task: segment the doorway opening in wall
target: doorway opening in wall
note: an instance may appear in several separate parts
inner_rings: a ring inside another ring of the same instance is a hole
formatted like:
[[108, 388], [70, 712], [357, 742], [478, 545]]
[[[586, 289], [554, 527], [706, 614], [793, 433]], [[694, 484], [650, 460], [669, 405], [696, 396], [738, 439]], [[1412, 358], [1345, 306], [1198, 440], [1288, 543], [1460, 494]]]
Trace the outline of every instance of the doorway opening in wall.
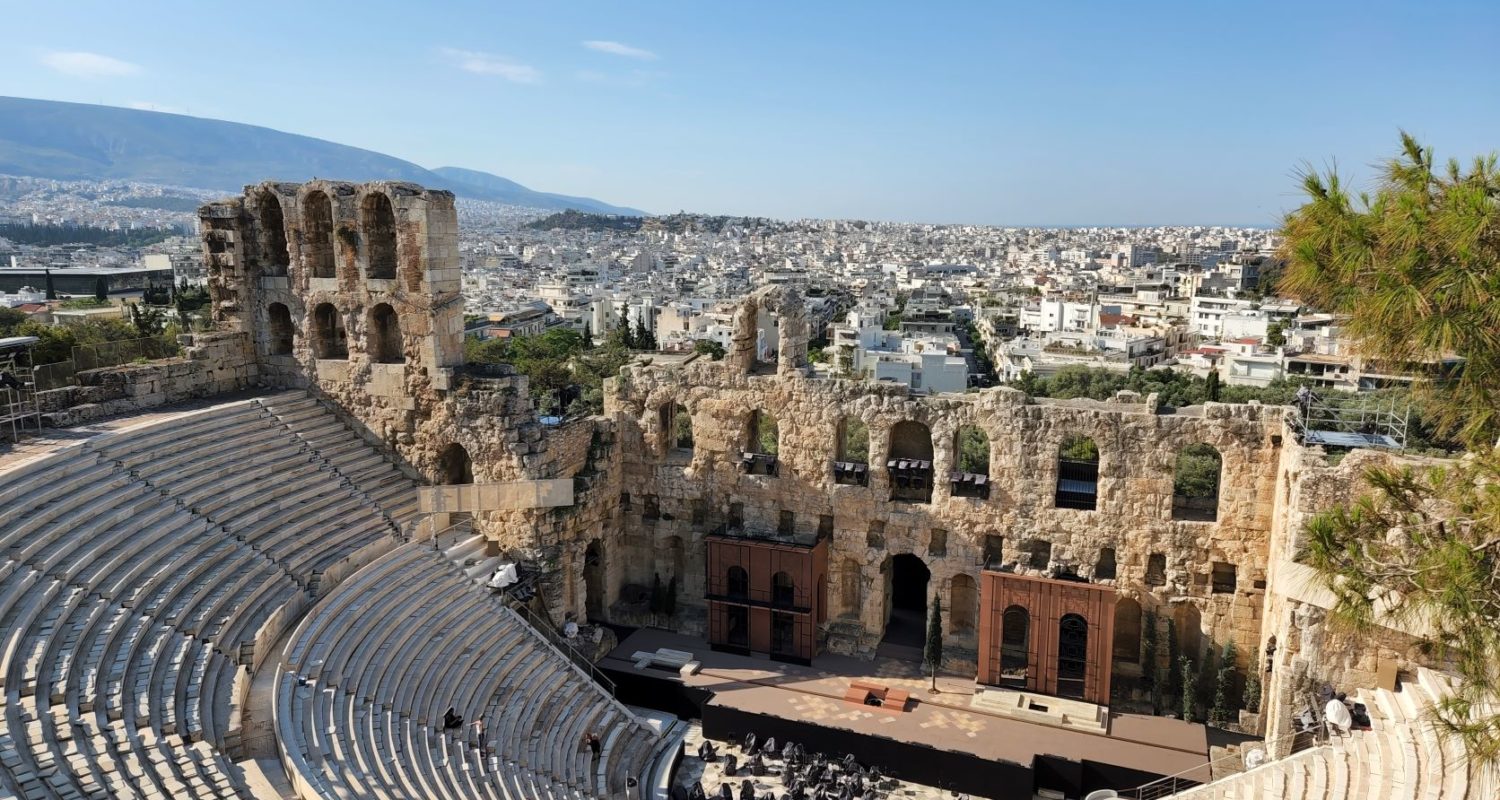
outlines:
[[584, 601], [587, 621], [598, 621], [604, 618], [605, 604], [603, 546], [597, 539], [590, 542], [585, 552], [583, 570], [586, 596]]
[[886, 571], [888, 612], [885, 632], [880, 649], [880, 655], [908, 660], [920, 660], [925, 641], [927, 608], [930, 571], [920, 558], [910, 553], [893, 556]]

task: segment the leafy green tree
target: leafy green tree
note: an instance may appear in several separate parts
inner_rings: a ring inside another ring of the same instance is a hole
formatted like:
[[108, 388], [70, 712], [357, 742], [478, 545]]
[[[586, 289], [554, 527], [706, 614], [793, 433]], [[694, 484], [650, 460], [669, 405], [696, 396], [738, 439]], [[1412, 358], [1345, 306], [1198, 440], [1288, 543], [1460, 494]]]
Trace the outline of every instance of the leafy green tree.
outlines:
[[102, 302], [107, 302], [108, 296], [107, 281], [103, 276], [96, 278], [95, 285], [94, 296], [97, 301]]
[[958, 470], [963, 472], [989, 475], [990, 457], [990, 442], [984, 431], [975, 425], [961, 426], [956, 436], [958, 456]]
[[53, 277], [49, 269], [45, 274], [45, 299], [51, 301], [57, 300], [58, 296], [56, 291]]
[[1301, 184], [1308, 201], [1285, 218], [1282, 228], [1285, 268], [1280, 290], [1322, 310], [1351, 315], [1345, 329], [1372, 358], [1401, 366], [1453, 353], [1464, 360], [1457, 373], [1421, 383], [1422, 398], [1441, 434], [1452, 434], [1471, 447], [1494, 445], [1500, 433], [1500, 294], [1500, 177], [1494, 153], [1475, 159], [1466, 169], [1455, 160], [1436, 168], [1432, 152], [1403, 131], [1400, 155], [1388, 161], [1375, 195], [1352, 195], [1336, 171], [1304, 173]]
[[658, 349], [658, 344], [655, 334], [648, 327], [643, 319], [638, 319], [635, 328], [633, 339], [635, 349], [650, 351], [654, 351]]
[[1212, 446], [1201, 443], [1194, 443], [1185, 447], [1178, 453], [1174, 475], [1174, 494], [1184, 497], [1199, 498], [1217, 497], [1221, 471], [1221, 457]]
[[1439, 655], [1451, 659], [1463, 679], [1457, 692], [1437, 706], [1438, 720], [1465, 740], [1470, 758], [1493, 762], [1500, 757], [1500, 716], [1491, 704], [1500, 684], [1500, 448], [1427, 469], [1376, 467], [1363, 476], [1374, 491], [1351, 504], [1316, 515], [1305, 527], [1310, 540], [1306, 561], [1321, 573], [1335, 598], [1334, 618], [1357, 631], [1366, 631], [1386, 617], [1397, 622], [1424, 621]]
[[926, 638], [923, 655], [923, 661], [930, 671], [932, 691], [936, 691], [936, 673], [942, 663], [943, 651], [941, 596], [934, 597], [927, 627]]
[[27, 313], [8, 307], [0, 306], [0, 337], [6, 337], [14, 335], [15, 330], [29, 319]]
[[1198, 703], [1197, 690], [1199, 674], [1198, 668], [1188, 656], [1184, 655], [1179, 658], [1177, 666], [1181, 688], [1181, 711], [1183, 720], [1190, 722], [1196, 720]]
[[1208, 401], [1219, 402], [1221, 393], [1220, 378], [1217, 368], [1209, 372], [1205, 380], [1205, 394]]
[[1225, 647], [1215, 679], [1213, 701], [1209, 714], [1209, 723], [1221, 726], [1231, 721], [1231, 717], [1237, 709], [1237, 705], [1234, 701], [1233, 694], [1236, 681], [1235, 666], [1237, 651], [1232, 640]]
[[128, 306], [131, 323], [142, 337], [159, 336], [165, 327], [165, 315], [160, 308], [133, 303]]
[[710, 339], [700, 339], [694, 341], [693, 350], [696, 353], [707, 355], [714, 361], [721, 361], [725, 354], [725, 348], [718, 341]]
[[1500, 181], [1494, 153], [1474, 160], [1467, 168], [1454, 161], [1435, 168], [1433, 152], [1403, 132], [1400, 154], [1388, 162], [1374, 195], [1352, 195], [1335, 172], [1306, 172], [1302, 182], [1308, 201], [1286, 217], [1282, 229], [1286, 267], [1279, 288], [1309, 304], [1350, 317], [1345, 329], [1372, 359], [1405, 366], [1452, 354], [1462, 359], [1461, 366], [1416, 384], [1426, 422], [1438, 437], [1452, 436], [1473, 450], [1467, 457], [1432, 468], [1376, 467], [1364, 472], [1369, 494], [1320, 514], [1307, 523], [1307, 562], [1320, 572], [1335, 598], [1333, 619], [1359, 632], [1384, 621], [1422, 621], [1437, 654], [1453, 663], [1461, 679], [1459, 689], [1434, 710], [1439, 723], [1463, 739], [1469, 758], [1479, 764], [1500, 762], [1500, 717], [1493, 702], [1500, 693], [1500, 486], [1500, 341]]
[[1284, 331], [1284, 323], [1277, 321], [1269, 324], [1267, 328], [1267, 333], [1265, 339], [1265, 343], [1272, 347], [1283, 347], [1286, 343], [1286, 339]]

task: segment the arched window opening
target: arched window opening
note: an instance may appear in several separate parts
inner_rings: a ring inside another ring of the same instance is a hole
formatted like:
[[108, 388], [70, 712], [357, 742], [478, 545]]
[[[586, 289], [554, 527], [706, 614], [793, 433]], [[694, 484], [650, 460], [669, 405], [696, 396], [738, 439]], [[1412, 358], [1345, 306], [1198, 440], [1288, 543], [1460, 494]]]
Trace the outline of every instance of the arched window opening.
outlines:
[[868, 427], [863, 421], [855, 417], [843, 417], [838, 421], [835, 459], [833, 466], [836, 483], [846, 485], [867, 485], [868, 479], [869, 447]]
[[959, 428], [954, 437], [955, 470], [951, 477], [951, 488], [953, 496], [987, 498], [989, 494], [990, 442], [986, 433], [976, 425], [964, 425]]
[[1217, 519], [1222, 459], [1218, 451], [1210, 445], [1197, 442], [1182, 449], [1177, 456], [1175, 467], [1172, 518], [1176, 520], [1213, 522]]
[[740, 599], [747, 599], [749, 590], [749, 579], [747, 571], [738, 565], [729, 567], [726, 573], [726, 592], [729, 597]]
[[864, 601], [862, 564], [853, 558], [845, 558], [840, 577], [842, 616], [857, 618], [862, 614]]
[[890, 499], [911, 502], [929, 502], [931, 497], [933, 468], [933, 448], [930, 430], [927, 425], [906, 419], [893, 426], [889, 435], [887, 469], [890, 479]]
[[1179, 652], [1196, 661], [1201, 656], [1202, 644], [1202, 635], [1201, 614], [1198, 608], [1190, 602], [1182, 602], [1174, 613], [1173, 620], [1176, 630]]
[[590, 541], [585, 551], [583, 565], [585, 592], [585, 615], [587, 620], [603, 619], [606, 602], [604, 584], [604, 553], [602, 543], [596, 539]]
[[777, 456], [779, 448], [779, 428], [777, 418], [773, 413], [763, 410], [756, 410], [750, 415], [745, 434], [745, 447], [742, 459], [742, 465], [745, 473], [772, 475], [776, 474]]
[[439, 467], [442, 481], [445, 485], [465, 485], [474, 483], [474, 478], [471, 459], [465, 448], [457, 443], [451, 443], [445, 448], [440, 457]]
[[266, 276], [286, 276], [290, 259], [287, 244], [283, 212], [279, 199], [270, 191], [260, 192], [257, 204], [258, 215], [262, 229], [262, 239], [264, 250], [263, 269]]
[[1088, 625], [1083, 616], [1076, 614], [1066, 614], [1059, 622], [1057, 658], [1057, 692], [1059, 696], [1080, 699], [1084, 696], [1084, 686], [1088, 660]]
[[1100, 551], [1093, 575], [1095, 580], [1114, 580], [1117, 575], [1116, 552], [1113, 547], [1103, 547]]
[[314, 342], [315, 357], [319, 359], [348, 359], [347, 338], [341, 314], [335, 306], [329, 303], [322, 303], [315, 307], [313, 314]]
[[1141, 656], [1142, 632], [1142, 610], [1139, 603], [1129, 598], [1121, 598], [1116, 605], [1114, 626], [1113, 657], [1114, 661], [1132, 664], [1139, 664]]
[[1055, 507], [1082, 510], [1095, 510], [1097, 502], [1099, 455], [1097, 446], [1091, 438], [1084, 436], [1071, 436], [1061, 444], [1057, 461], [1058, 473], [1055, 501]]
[[397, 259], [397, 247], [395, 217], [390, 200], [384, 193], [376, 192], [366, 197], [361, 206], [362, 225], [367, 246], [367, 277], [373, 279], [396, 279]]
[[790, 574], [784, 571], [778, 571], [772, 575], [772, 604], [778, 606], [792, 606], [796, 604], [796, 594], [794, 582]]
[[690, 451], [694, 448], [692, 417], [681, 403], [672, 406], [672, 424], [669, 429], [672, 445], [676, 450]]
[[294, 328], [289, 309], [282, 303], [271, 303], [267, 308], [268, 318], [269, 338], [268, 349], [270, 355], [278, 356], [283, 355], [291, 355], [293, 351]]
[[303, 248], [304, 267], [312, 278], [336, 278], [333, 239], [334, 220], [331, 202], [327, 194], [321, 191], [314, 191], [309, 193], [303, 201]]
[[389, 304], [382, 303], [377, 305], [370, 311], [369, 337], [371, 359], [377, 363], [404, 363], [404, 349], [399, 317]]
[[949, 612], [950, 632], [957, 635], [966, 635], [974, 632], [978, 596], [975, 579], [966, 574], [958, 574], [951, 580]]
[[1001, 647], [1001, 685], [1013, 688], [1026, 688], [1028, 683], [1029, 661], [1029, 611], [1020, 605], [1012, 605], [1005, 610], [1002, 616]]

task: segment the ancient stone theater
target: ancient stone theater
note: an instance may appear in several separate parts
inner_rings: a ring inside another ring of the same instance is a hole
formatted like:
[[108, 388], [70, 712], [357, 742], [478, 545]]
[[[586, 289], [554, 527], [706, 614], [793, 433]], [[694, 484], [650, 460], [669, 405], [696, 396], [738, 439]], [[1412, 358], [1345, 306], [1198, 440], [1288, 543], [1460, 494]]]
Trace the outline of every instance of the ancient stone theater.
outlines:
[[[1453, 679], [1417, 629], [1391, 625], [1357, 637], [1328, 622], [1333, 596], [1300, 559], [1308, 516], [1360, 493], [1363, 467], [1401, 455], [1307, 445], [1288, 408], [1214, 403], [1177, 409], [1127, 392], [1105, 401], [1035, 399], [1009, 388], [920, 396], [903, 386], [818, 377], [809, 369], [807, 308], [795, 290], [769, 286], [740, 301], [733, 346], [723, 358], [641, 353], [605, 383], [604, 414], [563, 419], [538, 415], [525, 379], [504, 366], [466, 364], [454, 197], [406, 183], [264, 183], [200, 210], [214, 326], [183, 337], [183, 356], [80, 373], [76, 385], [27, 397], [48, 425], [0, 448], [1, 797], [504, 798], [873, 797], [1496, 798], [1500, 785], [1426, 714], [1453, 690]], [[1180, 492], [1184, 453], [1211, 465], [1205, 491]], [[1340, 692], [1353, 708], [1352, 731], [1328, 725], [1323, 709]], [[924, 656], [935, 636], [943, 643], [940, 667]]]

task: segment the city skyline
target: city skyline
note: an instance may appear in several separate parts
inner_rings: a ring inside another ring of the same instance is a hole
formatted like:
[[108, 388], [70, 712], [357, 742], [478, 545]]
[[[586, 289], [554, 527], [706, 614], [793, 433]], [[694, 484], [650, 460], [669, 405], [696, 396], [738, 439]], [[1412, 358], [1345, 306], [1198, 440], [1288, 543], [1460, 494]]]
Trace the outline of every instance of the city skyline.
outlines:
[[[1270, 5], [1247, 12], [1172, 3], [1129, 9], [950, 6], [917, 20], [902, 6], [731, 9], [660, 5], [627, 11], [601, 4], [568, 14], [528, 7], [496, 9], [476, 4], [413, 16], [378, 2], [353, 15], [267, 3], [219, 30], [184, 12], [144, 15], [100, 4], [62, 25], [59, 10], [19, 6], [6, 11], [17, 49], [0, 82], [0, 94], [137, 107], [250, 123], [386, 153], [430, 167], [452, 165], [491, 171], [543, 191], [587, 195], [652, 211], [1036, 226], [1207, 224], [1270, 226], [1300, 202], [1295, 171], [1303, 165], [1339, 168], [1363, 184], [1405, 126], [1446, 159], [1489, 152], [1500, 105], [1484, 61], [1483, 37], [1500, 14], [1475, 2], [1425, 6], [1420, 17], [1399, 4]], [[1363, 53], [1379, 53], [1379, 68], [1362, 66]]]

